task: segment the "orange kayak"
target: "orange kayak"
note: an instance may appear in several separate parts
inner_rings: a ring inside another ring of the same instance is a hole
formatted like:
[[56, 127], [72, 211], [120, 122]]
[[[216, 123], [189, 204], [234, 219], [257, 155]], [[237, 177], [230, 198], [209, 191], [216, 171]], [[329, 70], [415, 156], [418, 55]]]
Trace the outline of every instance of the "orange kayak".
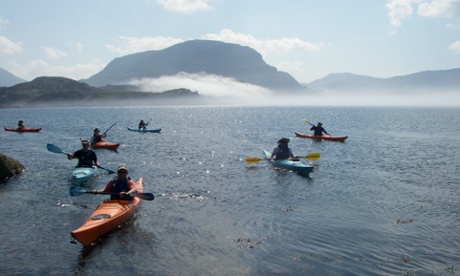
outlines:
[[98, 148], [98, 149], [102, 149], [117, 150], [119, 146], [119, 144], [118, 143], [114, 143], [103, 141], [99, 141], [101, 142], [91, 143], [91, 147], [95, 149]]
[[338, 141], [343, 142], [349, 137], [347, 136], [334, 136], [323, 134], [318, 136], [306, 134], [298, 132], [294, 132], [297, 137], [314, 139], [317, 140], [323, 140]]
[[[96, 208], [83, 225], [77, 229], [71, 232], [71, 236], [85, 246], [89, 245], [101, 236], [114, 229], [119, 225], [125, 222], [132, 216], [139, 206], [141, 199], [134, 196], [133, 201], [117, 200], [106, 200]], [[136, 187], [139, 193], [143, 193], [142, 177], [136, 181]]]

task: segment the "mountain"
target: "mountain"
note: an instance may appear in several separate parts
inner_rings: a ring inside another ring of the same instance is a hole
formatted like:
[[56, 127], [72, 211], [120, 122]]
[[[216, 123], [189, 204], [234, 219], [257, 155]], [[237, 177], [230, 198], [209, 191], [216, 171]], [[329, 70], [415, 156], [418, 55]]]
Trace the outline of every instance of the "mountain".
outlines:
[[198, 93], [185, 89], [175, 89], [161, 93], [137, 92], [129, 89], [135, 87], [123, 86], [109, 86], [102, 88], [98, 88], [70, 79], [62, 77], [40, 77], [28, 82], [22, 83], [9, 87], [0, 87], [0, 108], [23, 107], [46, 107], [79, 106], [108, 106], [141, 105], [145, 106], [152, 105], [159, 105], [202, 104], [204, 103]]
[[403, 76], [397, 76], [389, 78], [378, 78], [347, 73], [339, 73], [331, 74], [321, 79], [305, 84], [310, 88], [315, 90], [333, 92], [383, 92], [404, 93], [417, 92], [415, 93], [436, 92], [459, 92], [460, 88], [460, 68], [455, 69], [434, 71], [425, 71]]
[[199, 74], [203, 73], [228, 77], [244, 83], [248, 83], [275, 90], [306, 90], [294, 78], [287, 73], [278, 71], [275, 67], [270, 66], [264, 62], [261, 55], [251, 48], [235, 44], [206, 40], [193, 40], [174, 45], [168, 48], [157, 51], [149, 51], [127, 55], [113, 60], [100, 72], [87, 79], [82, 81], [96, 87], [113, 84], [127, 84], [131, 79], [152, 78], [158, 78], [162, 76], [172, 76], [181, 73]]
[[25, 82], [27, 81], [16, 76], [4, 69], [0, 67], [0, 87], [6, 87], [15, 85], [19, 83]]

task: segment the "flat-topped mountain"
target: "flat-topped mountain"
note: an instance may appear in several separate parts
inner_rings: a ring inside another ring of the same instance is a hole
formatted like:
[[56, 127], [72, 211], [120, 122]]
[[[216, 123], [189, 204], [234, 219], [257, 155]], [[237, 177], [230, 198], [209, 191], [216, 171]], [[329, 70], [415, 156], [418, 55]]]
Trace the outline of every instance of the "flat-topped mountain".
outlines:
[[172, 76], [181, 73], [218, 75], [235, 79], [240, 82], [252, 84], [274, 90], [280, 90], [289, 91], [306, 89], [287, 73], [279, 71], [274, 67], [267, 65], [259, 53], [251, 48], [241, 45], [208, 40], [193, 40], [177, 44], [162, 50], [137, 53], [128, 55], [114, 59], [100, 72], [82, 81], [96, 87], [113, 84], [127, 84], [131, 79], [158, 78], [162, 76]]

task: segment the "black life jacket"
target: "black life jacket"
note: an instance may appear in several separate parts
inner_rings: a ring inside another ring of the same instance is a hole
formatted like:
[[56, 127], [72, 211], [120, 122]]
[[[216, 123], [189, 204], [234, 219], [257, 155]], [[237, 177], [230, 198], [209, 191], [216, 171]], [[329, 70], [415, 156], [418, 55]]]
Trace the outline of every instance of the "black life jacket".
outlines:
[[117, 177], [114, 177], [112, 186], [110, 189], [111, 196], [112, 201], [113, 200], [125, 200], [132, 201], [134, 197], [128, 196], [124, 196], [120, 197], [119, 193], [122, 192], [126, 192], [130, 190], [128, 186], [128, 181], [132, 178], [128, 177], [122, 180]]

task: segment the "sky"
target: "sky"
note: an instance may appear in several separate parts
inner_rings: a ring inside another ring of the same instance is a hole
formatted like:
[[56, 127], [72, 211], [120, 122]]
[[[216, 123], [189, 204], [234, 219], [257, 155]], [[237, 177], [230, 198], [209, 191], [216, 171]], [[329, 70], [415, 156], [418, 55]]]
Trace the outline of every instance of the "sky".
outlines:
[[460, 0], [326, 0], [322, 1], [306, 0], [97, 0], [21, 0], [0, 0], [0, 67], [28, 81], [41, 76], [62, 76], [76, 80], [88, 78], [99, 72], [113, 59], [133, 53], [151, 50], [160, 50], [181, 42], [197, 39], [215, 40], [248, 46], [259, 52], [266, 63], [290, 74], [300, 83], [308, 83], [334, 73], [344, 72], [381, 78], [386, 78], [426, 71], [460, 68]]

